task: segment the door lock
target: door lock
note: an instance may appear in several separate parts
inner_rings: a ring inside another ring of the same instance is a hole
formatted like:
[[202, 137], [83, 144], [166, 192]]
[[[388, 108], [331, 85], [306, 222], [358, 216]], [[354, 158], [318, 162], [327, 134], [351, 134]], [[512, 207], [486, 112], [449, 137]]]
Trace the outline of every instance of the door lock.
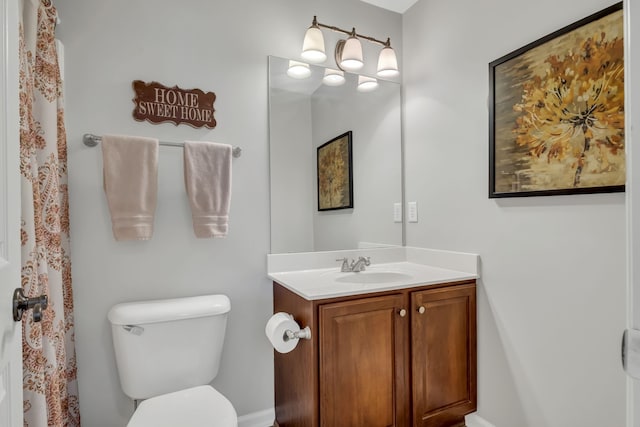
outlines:
[[42, 318], [42, 311], [48, 307], [48, 298], [46, 294], [31, 298], [27, 298], [21, 288], [17, 288], [14, 292], [13, 299], [13, 317], [14, 321], [21, 321], [24, 313], [27, 309], [32, 309], [32, 314], [34, 322], [40, 322]]

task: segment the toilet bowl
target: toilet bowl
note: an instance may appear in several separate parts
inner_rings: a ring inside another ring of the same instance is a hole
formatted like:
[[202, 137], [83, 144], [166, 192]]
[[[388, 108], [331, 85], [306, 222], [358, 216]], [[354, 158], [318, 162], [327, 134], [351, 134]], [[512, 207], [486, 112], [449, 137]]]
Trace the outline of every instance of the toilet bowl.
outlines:
[[237, 414], [229, 401], [211, 386], [199, 386], [192, 388], [170, 393], [145, 400], [140, 404], [128, 423], [126, 427], [175, 427], [179, 426], [210, 427], [237, 427]]
[[209, 384], [216, 376], [219, 368], [230, 302], [224, 294], [126, 303], [114, 306], [107, 315], [111, 324], [116, 363], [122, 389], [127, 396], [140, 403], [126, 427], [237, 427], [237, 415], [231, 403]]

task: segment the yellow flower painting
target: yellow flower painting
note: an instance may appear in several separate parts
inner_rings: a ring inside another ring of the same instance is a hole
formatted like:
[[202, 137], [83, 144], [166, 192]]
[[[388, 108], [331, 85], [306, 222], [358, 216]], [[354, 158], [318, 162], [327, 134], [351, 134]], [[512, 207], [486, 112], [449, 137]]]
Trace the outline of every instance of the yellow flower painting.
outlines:
[[318, 147], [317, 151], [318, 207], [318, 211], [352, 208], [353, 204], [352, 159], [352, 132], [350, 131], [341, 135]]
[[501, 197], [623, 191], [625, 182], [624, 119], [624, 57], [622, 4], [617, 4], [495, 61], [490, 65], [493, 100], [490, 137], [491, 141], [490, 166], [491, 182], [490, 197]]

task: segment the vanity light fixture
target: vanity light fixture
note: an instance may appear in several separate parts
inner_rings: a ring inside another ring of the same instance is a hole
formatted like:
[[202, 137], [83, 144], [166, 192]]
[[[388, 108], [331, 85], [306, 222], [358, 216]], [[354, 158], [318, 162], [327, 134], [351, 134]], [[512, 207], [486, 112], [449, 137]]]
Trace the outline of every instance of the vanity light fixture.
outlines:
[[346, 79], [345, 79], [343, 71], [326, 68], [324, 74], [323, 80], [322, 80], [325, 85], [330, 86], [339, 86], [345, 83]]
[[310, 69], [309, 64], [304, 63], [292, 60], [289, 61], [289, 66], [287, 70], [287, 75], [293, 78], [298, 79], [304, 79], [310, 77], [311, 73]]
[[303, 43], [303, 50], [301, 56], [308, 61], [314, 63], [319, 63], [325, 61], [326, 59], [324, 40], [322, 33], [317, 23], [315, 16], [312, 24], [306, 31]]
[[387, 38], [386, 42], [365, 35], [357, 34], [355, 28], [349, 31], [333, 26], [326, 25], [318, 22], [315, 15], [312, 24], [307, 31], [303, 43], [303, 48], [302, 57], [311, 62], [322, 62], [326, 59], [326, 55], [324, 51], [324, 39], [322, 35], [321, 28], [325, 28], [330, 30], [348, 35], [346, 40], [341, 39], [336, 43], [334, 55], [336, 63], [339, 69], [343, 71], [356, 71], [362, 68], [364, 64], [363, 58], [362, 47], [360, 38], [384, 46], [379, 55], [377, 73], [379, 77], [392, 77], [399, 74], [397, 59], [394, 51], [391, 47], [390, 38]]
[[394, 50], [390, 46], [390, 39], [387, 39], [385, 46], [381, 51], [378, 58], [377, 75], [381, 77], [396, 77], [399, 73], [396, 55]]
[[338, 64], [339, 68], [349, 71], [359, 71], [364, 65], [362, 47], [360, 40], [356, 37], [355, 28], [353, 28], [351, 33], [347, 40], [339, 40], [336, 45], [335, 56], [336, 64]]
[[358, 78], [358, 83], [357, 90], [360, 92], [369, 92], [373, 91], [378, 88], [378, 83], [376, 79], [375, 78], [361, 75], [359, 75]]

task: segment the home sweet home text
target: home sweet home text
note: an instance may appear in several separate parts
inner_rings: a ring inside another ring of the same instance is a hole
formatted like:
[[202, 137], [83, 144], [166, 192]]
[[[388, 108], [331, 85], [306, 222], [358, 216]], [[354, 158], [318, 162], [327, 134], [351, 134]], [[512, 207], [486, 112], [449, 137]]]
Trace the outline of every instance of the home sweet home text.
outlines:
[[132, 84], [135, 94], [133, 116], [136, 121], [147, 121], [155, 124], [165, 122], [172, 122], [176, 125], [185, 123], [197, 128], [204, 127], [213, 128], [217, 125], [214, 116], [215, 110], [213, 106], [216, 96], [213, 92], [204, 92], [199, 89], [184, 90], [176, 86], [170, 88], [156, 82], [147, 83], [136, 79]]

